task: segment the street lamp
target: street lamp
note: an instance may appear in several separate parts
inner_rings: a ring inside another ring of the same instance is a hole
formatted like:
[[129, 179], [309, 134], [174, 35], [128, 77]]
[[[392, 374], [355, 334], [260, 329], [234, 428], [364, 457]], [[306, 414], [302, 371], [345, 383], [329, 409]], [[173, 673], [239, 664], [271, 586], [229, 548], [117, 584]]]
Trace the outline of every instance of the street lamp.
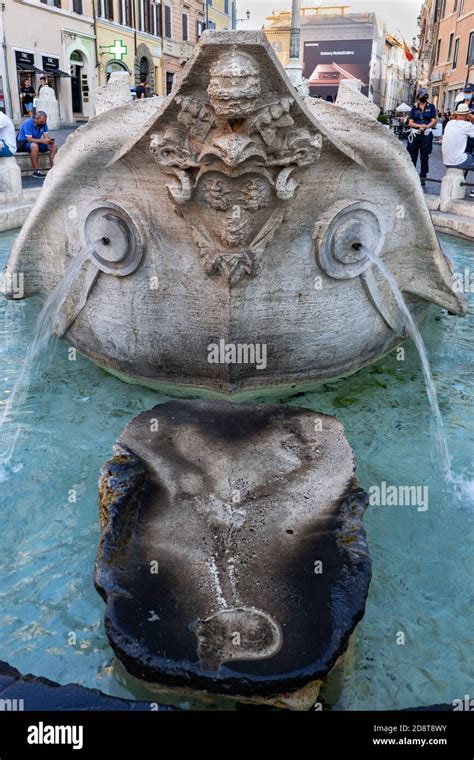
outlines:
[[290, 33], [290, 46], [288, 63], [284, 66], [290, 80], [293, 84], [295, 88], [303, 93], [303, 67], [300, 61], [300, 51], [301, 23], [300, 19], [301, 13], [301, 0], [292, 0], [292, 9]]
[[292, 13], [291, 18], [290, 41], [290, 52], [289, 54], [290, 62], [299, 62], [300, 54], [300, 39], [301, 33], [300, 26], [301, 0], [292, 0]]
[[240, 23], [245, 21], [249, 21], [251, 15], [250, 10], [247, 10], [246, 13], [246, 17], [244, 18], [236, 18], [236, 23]]

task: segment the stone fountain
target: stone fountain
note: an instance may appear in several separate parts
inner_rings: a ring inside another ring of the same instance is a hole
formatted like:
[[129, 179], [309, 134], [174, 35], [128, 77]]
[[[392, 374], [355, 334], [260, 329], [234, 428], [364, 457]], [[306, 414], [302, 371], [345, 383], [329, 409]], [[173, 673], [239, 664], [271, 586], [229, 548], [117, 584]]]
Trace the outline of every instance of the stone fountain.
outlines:
[[371, 568], [361, 519], [368, 499], [356, 482], [352, 452], [337, 420], [293, 407], [231, 403], [278, 389], [282, 396], [321, 380], [351, 373], [380, 358], [407, 337], [406, 321], [389, 286], [373, 259], [381, 259], [393, 275], [415, 320], [420, 323], [432, 302], [462, 316], [466, 305], [453, 286], [450, 264], [440, 249], [417, 177], [406, 152], [375, 119], [377, 109], [363, 95], [342, 84], [337, 104], [298, 96], [263, 34], [254, 32], [205, 33], [172, 96], [135, 101], [100, 114], [68, 139], [11, 253], [6, 274], [24, 273], [25, 295], [47, 296], [61, 284], [80, 252], [90, 251], [58, 302], [53, 328], [56, 334], [117, 377], [180, 396], [205, 396], [208, 400], [171, 402], [142, 413], [128, 424], [100, 478], [101, 543], [96, 565], [96, 586], [106, 601], [106, 630], [112, 647], [128, 672], [153, 686], [303, 709], [315, 703], [320, 683], [347, 648], [350, 636], [363, 614]]

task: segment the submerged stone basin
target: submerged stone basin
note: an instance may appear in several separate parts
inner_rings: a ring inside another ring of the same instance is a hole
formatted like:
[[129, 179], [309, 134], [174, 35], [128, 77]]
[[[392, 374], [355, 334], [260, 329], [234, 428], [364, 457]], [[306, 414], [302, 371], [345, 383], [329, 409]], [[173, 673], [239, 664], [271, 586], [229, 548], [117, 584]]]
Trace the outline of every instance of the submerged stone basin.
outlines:
[[336, 419], [299, 408], [265, 405], [248, 406], [206, 401], [172, 401], [134, 417], [119, 439], [114, 457], [102, 468], [100, 486], [101, 543], [96, 564], [95, 585], [106, 601], [105, 629], [115, 652], [130, 674], [153, 684], [296, 707], [307, 706], [317, 698], [319, 684], [347, 647], [349, 636], [363, 615], [370, 577], [370, 565], [362, 519], [368, 499], [355, 480], [353, 454]]

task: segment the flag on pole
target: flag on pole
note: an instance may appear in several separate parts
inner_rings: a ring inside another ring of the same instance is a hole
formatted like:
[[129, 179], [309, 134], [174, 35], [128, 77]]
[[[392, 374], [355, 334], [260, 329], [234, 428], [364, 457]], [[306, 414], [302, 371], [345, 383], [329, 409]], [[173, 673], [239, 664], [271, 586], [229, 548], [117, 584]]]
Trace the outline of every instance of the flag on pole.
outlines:
[[399, 29], [398, 31], [399, 33], [403, 43], [404, 52], [405, 52], [406, 59], [410, 62], [414, 60], [414, 56]]

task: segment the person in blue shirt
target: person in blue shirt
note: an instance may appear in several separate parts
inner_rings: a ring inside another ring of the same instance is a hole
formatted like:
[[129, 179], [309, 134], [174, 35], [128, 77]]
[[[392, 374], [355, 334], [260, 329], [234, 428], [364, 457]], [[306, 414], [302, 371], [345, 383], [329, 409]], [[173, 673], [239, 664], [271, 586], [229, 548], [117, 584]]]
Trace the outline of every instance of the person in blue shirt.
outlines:
[[417, 166], [418, 156], [420, 156], [420, 175], [421, 185], [425, 184], [429, 169], [429, 156], [432, 152], [433, 140], [433, 134], [432, 130], [436, 127], [438, 121], [436, 107], [432, 104], [428, 102], [428, 91], [422, 87], [418, 93], [416, 105], [412, 108], [408, 118], [408, 126], [410, 130], [408, 137], [407, 147], [415, 167]]
[[45, 112], [39, 111], [36, 115], [28, 119], [22, 124], [17, 141], [18, 150], [29, 152], [33, 169], [33, 176], [41, 178], [47, 176], [39, 170], [39, 152], [51, 152], [51, 164], [53, 165], [57, 150], [54, 138], [50, 138], [48, 133], [47, 116]]

